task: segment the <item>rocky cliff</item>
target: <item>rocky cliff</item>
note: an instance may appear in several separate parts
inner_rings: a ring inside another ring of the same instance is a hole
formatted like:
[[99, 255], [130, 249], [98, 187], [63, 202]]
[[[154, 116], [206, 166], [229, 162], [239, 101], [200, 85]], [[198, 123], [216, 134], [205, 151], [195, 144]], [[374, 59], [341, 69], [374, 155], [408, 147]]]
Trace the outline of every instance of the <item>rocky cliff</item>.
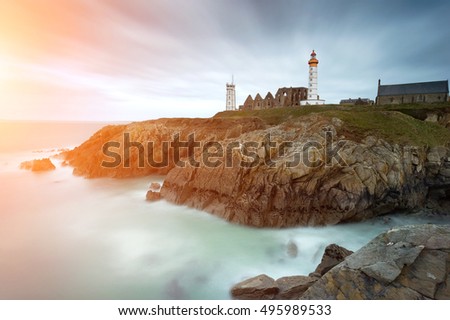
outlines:
[[[67, 163], [74, 167], [74, 174], [90, 178], [106, 177], [123, 178], [146, 176], [151, 174], [166, 175], [175, 165], [174, 157], [170, 143], [174, 143], [174, 138], [178, 135], [180, 141], [188, 143], [190, 134], [197, 141], [220, 141], [238, 136], [243, 133], [265, 127], [263, 121], [256, 118], [236, 119], [202, 119], [172, 118], [146, 121], [142, 122], [134, 122], [127, 125], [112, 125], [104, 127], [97, 132], [88, 140], [76, 148], [64, 154]], [[187, 156], [188, 152], [187, 148], [180, 148], [179, 159]], [[168, 163], [163, 163], [166, 158]]]
[[160, 193], [166, 200], [206, 211], [235, 223], [259, 227], [286, 227], [300, 225], [319, 225], [361, 220], [396, 210], [409, 210], [423, 207], [431, 194], [433, 199], [432, 210], [438, 210], [449, 194], [450, 176], [449, 129], [431, 122], [419, 120], [398, 111], [392, 111], [322, 107], [309, 108], [305, 107], [258, 111], [253, 113], [226, 113], [210, 119], [164, 119], [105, 127], [80, 146], [65, 154], [67, 162], [74, 167], [74, 174], [90, 177], [111, 177], [120, 178], [160, 174], [167, 175]]
[[[224, 162], [214, 167], [175, 167], [168, 174], [161, 192], [164, 198], [174, 203], [183, 204], [209, 212], [235, 223], [260, 227], [286, 227], [300, 225], [319, 225], [361, 220], [396, 210], [409, 210], [424, 206], [429, 188], [447, 188], [450, 183], [450, 153], [447, 147], [421, 147], [391, 143], [374, 135], [361, 138], [351, 137], [344, 121], [334, 117], [330, 118], [314, 114], [261, 130], [256, 130], [242, 134], [236, 139], [241, 149], [233, 149], [231, 166]], [[249, 141], [255, 142], [252, 156], [249, 160], [242, 148]], [[284, 147], [269, 149], [268, 145]]]

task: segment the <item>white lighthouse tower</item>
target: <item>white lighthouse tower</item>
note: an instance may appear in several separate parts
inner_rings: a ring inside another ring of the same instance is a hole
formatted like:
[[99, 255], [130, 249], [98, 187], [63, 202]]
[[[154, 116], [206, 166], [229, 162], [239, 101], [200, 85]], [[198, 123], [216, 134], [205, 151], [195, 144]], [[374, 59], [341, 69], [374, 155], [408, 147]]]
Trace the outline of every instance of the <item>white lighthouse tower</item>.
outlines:
[[232, 82], [230, 83], [226, 83], [226, 110], [229, 111], [235, 111], [236, 109], [236, 95], [235, 90], [234, 77], [232, 77]]
[[308, 62], [309, 66], [309, 79], [307, 100], [300, 101], [300, 105], [323, 105], [325, 102], [325, 100], [320, 100], [318, 93], [318, 76], [317, 67], [319, 62], [317, 58], [314, 49], [311, 54], [311, 58]]

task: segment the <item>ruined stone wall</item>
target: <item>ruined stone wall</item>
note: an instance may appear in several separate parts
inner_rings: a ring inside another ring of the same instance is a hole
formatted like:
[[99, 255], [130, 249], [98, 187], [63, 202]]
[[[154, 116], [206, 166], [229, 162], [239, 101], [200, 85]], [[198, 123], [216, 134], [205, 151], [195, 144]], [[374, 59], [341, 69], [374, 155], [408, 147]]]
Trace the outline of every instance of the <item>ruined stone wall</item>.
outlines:
[[279, 88], [274, 97], [269, 91], [263, 100], [259, 93], [256, 95], [254, 100], [250, 94], [243, 104], [238, 109], [245, 110], [257, 110], [274, 108], [287, 107], [294, 107], [300, 105], [300, 100], [305, 100], [307, 97], [307, 88], [301, 87], [282, 87], [284, 88]]

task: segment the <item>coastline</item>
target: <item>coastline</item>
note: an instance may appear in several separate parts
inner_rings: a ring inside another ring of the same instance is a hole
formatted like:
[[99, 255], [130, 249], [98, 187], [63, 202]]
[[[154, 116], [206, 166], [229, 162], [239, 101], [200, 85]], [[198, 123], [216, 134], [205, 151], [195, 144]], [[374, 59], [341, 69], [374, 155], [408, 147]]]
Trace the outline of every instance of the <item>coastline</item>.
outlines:
[[[235, 223], [260, 227], [287, 227], [299, 225], [322, 225], [361, 220], [399, 210], [411, 211], [425, 206], [431, 198], [436, 203], [442, 200], [444, 212], [447, 207], [445, 192], [450, 179], [450, 139], [446, 125], [448, 104], [437, 105], [389, 107], [356, 108], [335, 106], [294, 108], [220, 113], [211, 119], [164, 119], [136, 122], [126, 125], [104, 127], [83, 144], [65, 154], [68, 163], [74, 167], [74, 173], [88, 178], [105, 177], [123, 178], [159, 174], [168, 175], [161, 190], [161, 196], [172, 203], [185, 205], [211, 213]], [[441, 114], [429, 122], [430, 112]], [[429, 190], [441, 190], [432, 194]]]
[[[39, 189], [36, 184], [49, 180], [65, 192], [67, 198], [62, 197], [58, 207], [63, 218], [68, 212], [91, 225], [87, 230], [103, 230], [107, 233], [80, 233], [83, 244], [90, 238], [96, 249], [102, 243], [108, 244], [108, 250], [127, 248], [136, 255], [117, 253], [114, 259], [106, 259], [107, 265], [100, 263], [95, 272], [104, 272], [104, 282], [110, 276], [118, 276], [113, 264], [137, 273], [133, 277], [137, 282], [132, 282], [138, 292], [150, 299], [166, 298], [173, 299], [202, 299], [209, 298], [228, 299], [231, 286], [246, 278], [263, 273], [276, 277], [299, 274], [307, 274], [319, 263], [321, 252], [330, 243], [336, 243], [352, 250], [357, 250], [378, 234], [393, 227], [408, 224], [429, 223], [448, 224], [448, 216], [438, 216], [432, 207], [415, 215], [410, 211], [379, 217], [360, 222], [318, 227], [291, 227], [283, 229], [253, 228], [231, 224], [218, 218], [187, 207], [168, 203], [164, 200], [152, 203], [145, 202], [145, 193], [154, 178], [148, 175], [117, 179], [82, 179], [71, 174], [72, 166], [61, 167], [63, 159], [58, 159], [56, 172], [37, 175], [17, 169], [13, 170], [29, 180], [27, 188], [22, 191], [26, 195], [39, 194]], [[223, 138], [233, 140], [240, 132], [223, 120]], [[113, 297], [104, 292], [92, 293], [91, 298], [128, 298], [137, 296], [114, 295], [123, 289], [111, 288]], [[79, 270], [86, 272], [93, 262], [92, 258], [80, 257]], [[202, 129], [205, 134], [213, 134], [216, 138], [219, 134], [211, 130], [215, 123], [209, 119], [203, 119], [209, 126]], [[165, 265], [178, 254], [195, 248], [197, 253], [193, 255], [182, 255], [169, 266]], [[75, 209], [81, 201], [90, 205], [81, 216]], [[291, 257], [288, 251], [293, 242], [298, 248], [297, 256]], [[65, 297], [83, 297], [73, 287]], [[89, 276], [74, 273], [77, 278], [89, 282]], [[164, 244], [165, 252], [153, 253], [160, 245]], [[140, 122], [127, 127], [145, 129]], [[137, 189], [125, 187], [136, 185], [138, 180], [142, 182]], [[257, 127], [261, 120], [254, 119], [251, 123]], [[109, 235], [103, 242], [98, 236], [102, 234]], [[189, 129], [188, 122], [197, 120], [186, 120], [184, 128]], [[54, 297], [50, 287], [47, 298]], [[63, 179], [57, 178], [62, 172], [67, 176]], [[142, 284], [142, 277], [149, 279], [148, 283]], [[223, 284], [217, 293], [217, 281]], [[131, 273], [126, 273], [121, 275], [125, 280]], [[123, 219], [116, 226], [114, 221], [119, 218]], [[114, 230], [105, 231], [111, 225], [115, 226]], [[16, 206], [16, 212], [21, 212], [21, 206]], [[84, 159], [92, 159], [87, 152]], [[147, 260], [146, 256], [160, 258]], [[94, 136], [103, 133], [101, 128]], [[256, 132], [266, 130], [261, 126]], [[73, 228], [73, 221], [66, 226]], [[29, 153], [31, 159], [37, 154]], [[196, 290], [189, 290], [195, 284]], [[13, 173], [11, 182], [16, 179]], [[90, 251], [84, 244], [83, 249]]]

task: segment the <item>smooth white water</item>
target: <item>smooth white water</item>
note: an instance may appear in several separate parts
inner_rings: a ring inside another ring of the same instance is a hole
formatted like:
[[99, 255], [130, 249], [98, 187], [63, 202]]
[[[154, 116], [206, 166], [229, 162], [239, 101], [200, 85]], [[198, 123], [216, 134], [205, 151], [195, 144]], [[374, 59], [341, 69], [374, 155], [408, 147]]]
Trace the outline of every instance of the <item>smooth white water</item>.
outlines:
[[[62, 167], [57, 159], [52, 160], [58, 166], [54, 172], [34, 173], [17, 168], [21, 161], [44, 157], [56, 151], [33, 152], [38, 145], [17, 139], [13, 147], [0, 149], [0, 298], [5, 299], [228, 299], [230, 286], [242, 279], [264, 273], [275, 278], [288, 275], [306, 275], [315, 269], [327, 244], [336, 243], [352, 250], [358, 249], [379, 233], [397, 225], [424, 223], [450, 223], [444, 218], [426, 218], [416, 215], [393, 215], [388, 222], [381, 218], [359, 223], [317, 228], [296, 228], [280, 230], [256, 229], [233, 225], [204, 212], [173, 205], [163, 201], [151, 203], [144, 200], [150, 182], [163, 179], [159, 177], [120, 180], [106, 179], [89, 180], [73, 176], [71, 167]], [[45, 129], [35, 131], [47, 134], [47, 139], [37, 139], [40, 148], [51, 149], [75, 144], [80, 143], [96, 129], [82, 124], [70, 128], [45, 124]], [[298, 254], [295, 258], [288, 255], [287, 246], [290, 241], [298, 246]]]

